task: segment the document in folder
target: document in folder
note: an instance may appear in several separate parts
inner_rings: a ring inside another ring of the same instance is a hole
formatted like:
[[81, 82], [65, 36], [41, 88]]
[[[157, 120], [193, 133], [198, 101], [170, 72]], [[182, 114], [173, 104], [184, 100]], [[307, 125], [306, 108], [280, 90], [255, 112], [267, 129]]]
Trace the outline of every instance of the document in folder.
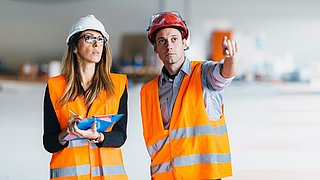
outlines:
[[[85, 118], [80, 121], [77, 125], [77, 127], [81, 130], [86, 130], [90, 128], [91, 128], [92, 124], [96, 121], [96, 125], [98, 133], [99, 132], [103, 132], [108, 129], [120, 119], [124, 115], [122, 114], [111, 114], [107, 115], [98, 115], [94, 116], [91, 118]], [[74, 135], [70, 134], [69, 134], [64, 138], [63, 137], [62, 142], [67, 141], [69, 141], [79, 139], [83, 139], [85, 138], [80, 138]]]

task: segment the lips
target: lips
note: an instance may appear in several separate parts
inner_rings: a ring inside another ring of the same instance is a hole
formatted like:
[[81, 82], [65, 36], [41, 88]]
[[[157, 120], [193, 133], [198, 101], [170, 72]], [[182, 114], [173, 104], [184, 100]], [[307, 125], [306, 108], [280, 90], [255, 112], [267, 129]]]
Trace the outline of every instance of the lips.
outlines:
[[92, 54], [97, 55], [101, 54], [100, 53], [99, 51], [93, 51]]
[[177, 54], [173, 52], [169, 52], [165, 55], [170, 56], [175, 55]]

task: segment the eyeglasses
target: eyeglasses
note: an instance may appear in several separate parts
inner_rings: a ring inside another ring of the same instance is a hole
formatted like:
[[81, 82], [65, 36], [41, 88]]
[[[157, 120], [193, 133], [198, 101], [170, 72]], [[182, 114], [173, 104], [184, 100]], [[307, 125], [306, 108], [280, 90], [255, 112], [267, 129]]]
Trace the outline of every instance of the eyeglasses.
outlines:
[[102, 46], [106, 44], [107, 42], [107, 41], [104, 37], [100, 36], [96, 37], [88, 34], [86, 34], [78, 38], [81, 39], [83, 38], [85, 41], [86, 42], [90, 44], [93, 44], [97, 41], [99, 44], [100, 45]]

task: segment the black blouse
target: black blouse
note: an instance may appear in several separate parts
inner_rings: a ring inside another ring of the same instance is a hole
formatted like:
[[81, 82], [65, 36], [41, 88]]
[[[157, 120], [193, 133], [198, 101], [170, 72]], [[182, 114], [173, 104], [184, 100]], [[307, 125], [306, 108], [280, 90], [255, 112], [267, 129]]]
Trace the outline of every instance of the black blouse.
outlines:
[[[58, 139], [58, 137], [61, 132], [60, 126], [52, 104], [50, 97], [48, 86], [46, 88], [44, 99], [44, 126], [43, 143], [44, 147], [48, 152], [52, 153], [57, 152], [63, 149], [68, 146], [68, 141], [65, 145], [61, 145]], [[118, 110], [118, 114], [124, 114], [124, 116], [117, 122], [113, 125], [112, 131], [108, 132], [102, 132], [104, 135], [104, 141], [100, 143], [95, 143], [99, 147], [112, 147], [116, 148], [122, 146], [126, 140], [127, 136], [126, 132], [127, 124], [127, 89], [125, 88], [124, 92], [120, 100], [119, 108]]]

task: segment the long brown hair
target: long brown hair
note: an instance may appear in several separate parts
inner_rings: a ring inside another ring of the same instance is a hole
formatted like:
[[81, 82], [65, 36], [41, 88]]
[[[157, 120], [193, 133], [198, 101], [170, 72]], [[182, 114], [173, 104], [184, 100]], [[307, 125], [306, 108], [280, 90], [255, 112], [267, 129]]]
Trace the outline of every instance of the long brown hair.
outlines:
[[92, 83], [89, 88], [85, 92], [81, 84], [81, 78], [79, 70], [79, 67], [76, 54], [73, 51], [79, 41], [79, 37], [82, 32], [80, 32], [73, 35], [70, 39], [67, 50], [62, 60], [62, 74], [64, 74], [66, 78], [67, 84], [66, 88], [63, 95], [60, 100], [60, 103], [63, 105], [70, 101], [74, 101], [78, 96], [83, 96], [87, 107], [90, 107], [94, 100], [100, 93], [101, 91], [106, 90], [109, 98], [114, 94], [114, 87], [110, 75], [110, 70], [112, 62], [111, 49], [109, 44], [107, 43], [104, 45], [102, 54], [101, 59], [97, 64], [96, 62], [94, 77], [93, 75]]

